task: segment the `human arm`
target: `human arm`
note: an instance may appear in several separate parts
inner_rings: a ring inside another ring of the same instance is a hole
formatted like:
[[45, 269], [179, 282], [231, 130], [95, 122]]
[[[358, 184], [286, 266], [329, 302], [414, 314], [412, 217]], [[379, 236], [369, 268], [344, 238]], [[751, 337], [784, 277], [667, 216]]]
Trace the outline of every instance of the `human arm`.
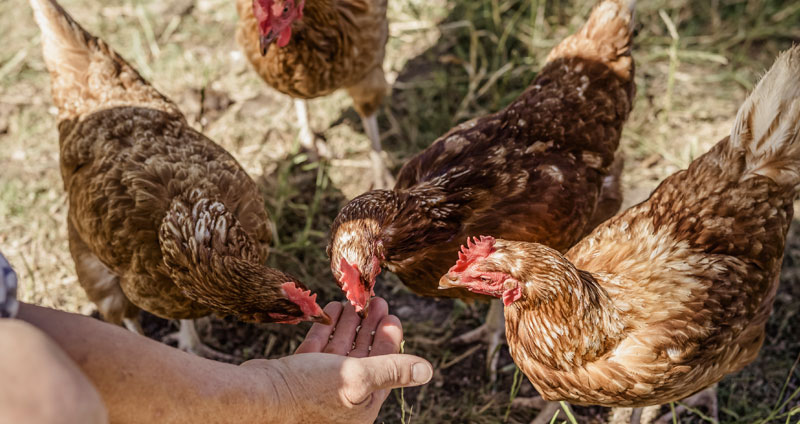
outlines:
[[[377, 389], [410, 382], [412, 365], [420, 362], [427, 367], [426, 382], [430, 374], [430, 365], [423, 359], [407, 355], [360, 358], [318, 353], [310, 353], [273, 360], [255, 360], [238, 366], [216, 362], [188, 354], [129, 332], [121, 328], [78, 315], [22, 304], [17, 318], [37, 327], [53, 339], [91, 380], [106, 404], [111, 422], [159, 422], [166, 423], [221, 422], [232, 423], [241, 422], [282, 423], [305, 422], [324, 413], [327, 422], [372, 422], [385, 396], [384, 392], [370, 398], [372, 385], [383, 382]], [[393, 346], [403, 335], [396, 318], [387, 318], [387, 322], [363, 323], [362, 330], [372, 324], [376, 332], [373, 351], [391, 352], [380, 346]], [[350, 333], [356, 333], [351, 322], [342, 322], [334, 335], [345, 334], [337, 340], [347, 342]], [[364, 376], [371, 376], [376, 383], [361, 385]], [[343, 388], [362, 385], [360, 392]], [[367, 398], [371, 401], [358, 405], [354, 403]], [[396, 378], [380, 377], [388, 373]], [[357, 399], [365, 390], [370, 392]], [[328, 305], [326, 311], [337, 306]], [[340, 314], [342, 320], [348, 314]]]
[[110, 422], [147, 422], [179, 423], [200, 422], [273, 422], [269, 416], [280, 407], [272, 404], [277, 397], [273, 387], [258, 379], [257, 375], [235, 365], [220, 363], [189, 354], [135, 334], [122, 328], [83, 316], [21, 303], [17, 318], [34, 325], [55, 341], [78, 366], [98, 390], [109, 412]]

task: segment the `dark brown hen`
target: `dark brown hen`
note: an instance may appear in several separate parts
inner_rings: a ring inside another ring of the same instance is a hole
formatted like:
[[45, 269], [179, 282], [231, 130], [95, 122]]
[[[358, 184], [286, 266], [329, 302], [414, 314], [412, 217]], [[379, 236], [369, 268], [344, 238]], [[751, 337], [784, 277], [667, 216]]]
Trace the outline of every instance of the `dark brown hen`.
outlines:
[[[297, 322], [304, 319], [326, 320], [324, 315], [304, 286], [291, 276], [265, 266], [270, 238], [267, 215], [258, 188], [232, 156], [208, 138], [191, 128], [175, 105], [146, 82], [137, 72], [101, 40], [87, 33], [53, 0], [31, 0], [37, 22], [41, 29], [45, 62], [52, 76], [52, 95], [59, 112], [60, 166], [69, 205], [68, 222], [70, 248], [81, 284], [105, 318], [118, 324], [125, 319], [131, 328], [139, 327], [135, 320], [139, 307], [162, 317], [188, 319], [215, 312], [257, 322]], [[190, 340], [188, 348], [199, 347], [196, 340]]]
[[443, 287], [457, 287], [504, 298], [506, 333], [514, 360], [545, 399], [611, 406], [646, 406], [675, 401], [698, 392], [755, 360], [764, 338], [764, 330], [778, 285], [783, 249], [800, 183], [800, 46], [782, 54], [742, 106], [730, 135], [684, 170], [670, 176], [655, 190], [649, 199], [605, 223], [562, 256], [559, 252], [541, 244], [485, 238], [478, 242], [481, 251], [473, 250], [440, 281]]
[[[383, 266], [396, 273], [411, 290], [421, 295], [472, 298], [477, 296], [465, 290], [442, 292], [437, 289], [439, 278], [446, 273], [460, 244], [469, 236], [488, 233], [512, 239], [543, 242], [561, 251], [565, 250], [591, 230], [591, 225], [616, 213], [607, 207], [598, 210], [604, 180], [618, 178], [620, 167], [611, 172], [623, 124], [630, 112], [634, 90], [631, 48], [631, 10], [620, 1], [604, 1], [596, 8], [583, 28], [553, 49], [546, 64], [527, 90], [504, 110], [459, 125], [440, 138], [430, 147], [406, 163], [393, 190], [374, 190], [355, 198], [341, 210], [333, 225], [329, 250], [332, 272], [358, 310], [365, 309], [377, 275]], [[613, 182], [605, 181], [613, 193], [604, 194], [610, 199], [621, 197]]]

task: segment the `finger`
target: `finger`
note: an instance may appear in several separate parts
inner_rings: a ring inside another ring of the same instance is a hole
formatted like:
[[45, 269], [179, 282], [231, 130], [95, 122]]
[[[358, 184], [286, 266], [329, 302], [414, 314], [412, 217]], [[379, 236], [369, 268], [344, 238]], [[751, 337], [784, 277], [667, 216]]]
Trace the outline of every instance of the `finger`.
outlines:
[[[359, 374], [362, 378], [362, 384], [352, 385], [345, 393], [346, 398], [354, 404], [358, 404], [369, 398], [375, 391], [379, 396], [383, 396], [383, 390], [401, 387], [410, 387], [425, 384], [431, 379], [433, 372], [431, 364], [424, 359], [413, 355], [395, 354], [386, 355], [355, 359], [361, 368]], [[382, 398], [376, 396], [378, 400]]]
[[361, 328], [356, 337], [355, 348], [347, 355], [353, 357], [367, 357], [371, 348], [376, 331], [380, 323], [388, 314], [388, 305], [384, 299], [376, 297], [371, 300], [369, 309], [369, 313], [366, 319], [362, 321]]
[[[398, 317], [392, 315], [388, 315], [382, 319], [375, 336], [373, 340], [373, 345], [370, 354], [376, 356], [399, 353], [400, 349], [400, 345], [403, 339], [403, 335], [402, 324]], [[381, 389], [373, 392], [374, 400], [382, 404], [391, 393], [391, 389]]]
[[375, 356], [400, 353], [400, 345], [403, 339], [403, 334], [402, 325], [399, 319], [393, 315], [388, 315], [382, 319], [377, 328], [372, 344], [372, 349], [368, 356]]
[[322, 349], [327, 345], [330, 336], [333, 332], [344, 308], [340, 302], [331, 302], [325, 306], [324, 310], [331, 318], [333, 325], [326, 325], [319, 323], [315, 323], [308, 332], [304, 340], [294, 353], [303, 353], [322, 352]]
[[356, 313], [354, 307], [348, 303], [345, 305], [340, 318], [338, 322], [332, 339], [328, 341], [327, 345], [322, 352], [340, 355], [345, 355], [351, 350], [358, 326], [361, 321], [359, 317]]

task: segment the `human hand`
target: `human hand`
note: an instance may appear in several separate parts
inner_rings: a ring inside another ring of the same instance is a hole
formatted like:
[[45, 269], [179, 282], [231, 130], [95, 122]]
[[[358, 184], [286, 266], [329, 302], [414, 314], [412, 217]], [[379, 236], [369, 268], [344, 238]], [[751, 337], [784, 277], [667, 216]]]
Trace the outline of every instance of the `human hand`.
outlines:
[[370, 314], [362, 322], [351, 305], [344, 306], [338, 302], [328, 304], [324, 309], [334, 323], [331, 327], [315, 323], [294, 355], [274, 360], [254, 360], [246, 362], [240, 366], [262, 369], [276, 391], [276, 403], [280, 408], [276, 422], [287, 423], [325, 422], [334, 423], [373, 423], [391, 388], [415, 386], [427, 383], [432, 375], [432, 366], [425, 360], [415, 356], [398, 354], [402, 337], [402, 326], [398, 318], [388, 314], [388, 306], [383, 299], [376, 297], [371, 301]]

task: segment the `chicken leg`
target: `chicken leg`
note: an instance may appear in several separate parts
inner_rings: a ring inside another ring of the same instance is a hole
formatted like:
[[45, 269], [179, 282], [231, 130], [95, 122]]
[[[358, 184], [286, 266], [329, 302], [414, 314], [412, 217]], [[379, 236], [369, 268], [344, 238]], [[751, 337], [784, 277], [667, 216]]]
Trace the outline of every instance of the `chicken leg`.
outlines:
[[202, 343], [196, 329], [194, 320], [188, 319], [181, 319], [180, 324], [179, 331], [168, 335], [164, 338], [164, 342], [172, 341], [176, 341], [178, 349], [206, 358], [228, 362], [235, 362], [237, 358], [235, 356], [226, 354], [215, 350]]
[[368, 116], [362, 118], [362, 122], [366, 134], [371, 142], [371, 146], [370, 157], [372, 165], [373, 177], [373, 189], [390, 189], [394, 186], [395, 182], [394, 178], [385, 163], [382, 153], [382, 149], [376, 112]]
[[[715, 384], [681, 401], [675, 408], [674, 414], [677, 416], [684, 412], [688, 411], [687, 407], [692, 408], [696, 408], [699, 406], [705, 406], [708, 411], [708, 416], [715, 422], [719, 422], [718, 409], [717, 385]], [[673, 416], [672, 412], [668, 412], [657, 419], [654, 424], [669, 424], [673, 422]], [[643, 420], [641, 424], [651, 424]]]
[[331, 155], [328, 146], [320, 140], [318, 140], [316, 135], [311, 129], [309, 121], [309, 115], [307, 105], [307, 101], [303, 99], [294, 99], [295, 111], [297, 115], [298, 125], [300, 127], [299, 140], [301, 145], [304, 150], [315, 156], [314, 160], [320, 157], [329, 158]]
[[[608, 424], [671, 424], [673, 421], [673, 413], [669, 412], [659, 417], [657, 417], [662, 405], [655, 405], [642, 408], [613, 408], [609, 418]], [[715, 422], [718, 422], [718, 409], [716, 389], [716, 384], [691, 396], [680, 402], [681, 405], [677, 406], [674, 412], [676, 416], [684, 412], [689, 411], [687, 407], [692, 408], [699, 406], [707, 406], [710, 418]]]
[[636, 408], [612, 408], [608, 424], [652, 424], [653, 420], [658, 416], [660, 405], [652, 406]]
[[486, 359], [486, 364], [491, 383], [495, 382], [497, 378], [497, 367], [499, 355], [499, 348], [504, 340], [505, 332], [505, 323], [504, 319], [503, 306], [500, 300], [494, 299], [490, 301], [490, 307], [486, 315], [484, 324], [473, 330], [452, 339], [452, 343], [457, 344], [470, 344], [482, 341], [488, 344]]
[[561, 412], [560, 410], [561, 406], [559, 402], [553, 402], [545, 400], [539, 396], [529, 398], [516, 398], [512, 403], [512, 407], [519, 407], [530, 408], [540, 410], [529, 424], [547, 424], [553, 422], [556, 414]]
[[361, 81], [347, 88], [348, 93], [352, 98], [354, 108], [361, 118], [364, 131], [371, 143], [370, 159], [373, 173], [373, 189], [391, 189], [394, 185], [394, 179], [383, 158], [381, 141], [377, 118], [377, 113], [389, 87], [386, 81], [385, 75], [381, 66], [377, 66], [367, 73]]

